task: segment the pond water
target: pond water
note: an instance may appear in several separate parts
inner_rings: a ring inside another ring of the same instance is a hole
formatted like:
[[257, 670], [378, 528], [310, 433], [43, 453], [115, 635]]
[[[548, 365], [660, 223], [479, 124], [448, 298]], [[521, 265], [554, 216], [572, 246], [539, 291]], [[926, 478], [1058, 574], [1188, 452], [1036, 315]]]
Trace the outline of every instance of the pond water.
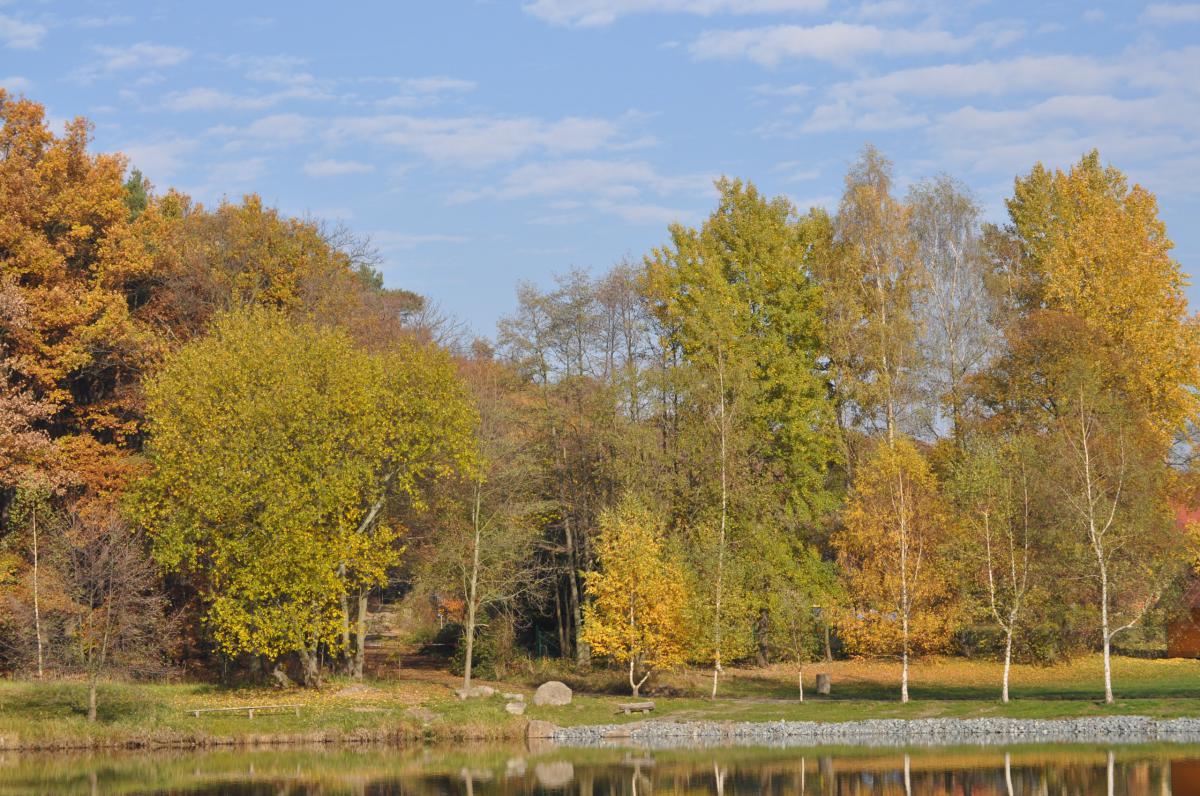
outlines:
[[192, 794], [199, 796], [309, 796], [414, 794], [598, 794], [627, 796], [658, 794], [796, 794], [854, 796], [869, 794], [1035, 794], [1042, 796], [1072, 794], [1200, 794], [1200, 747], [1169, 746], [1083, 747], [1057, 745], [1040, 747], [925, 749], [723, 749], [655, 751], [610, 749], [531, 751], [523, 747], [328, 750], [226, 751], [180, 754], [0, 755], [0, 796], [38, 794]]

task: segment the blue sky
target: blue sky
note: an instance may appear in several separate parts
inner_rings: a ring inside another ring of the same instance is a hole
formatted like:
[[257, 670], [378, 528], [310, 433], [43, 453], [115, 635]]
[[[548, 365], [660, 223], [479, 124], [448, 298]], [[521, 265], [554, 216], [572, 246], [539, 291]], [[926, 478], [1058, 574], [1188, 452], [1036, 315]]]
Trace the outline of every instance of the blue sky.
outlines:
[[835, 206], [845, 168], [865, 142], [873, 142], [894, 159], [900, 186], [945, 170], [973, 188], [990, 219], [1000, 220], [1013, 176], [1039, 161], [1063, 166], [1091, 148], [1157, 193], [1180, 261], [1189, 272], [1200, 257], [1200, 3], [928, 2], [921, 0], [447, 0], [391, 2], [197, 3], [0, 1], [0, 84], [44, 103], [55, 124], [80, 113], [94, 120], [97, 149], [125, 151], [158, 187], [175, 186], [208, 203], [254, 191], [286, 212], [337, 219], [372, 238], [386, 259], [387, 284], [421, 291], [484, 334], [512, 307], [518, 279], [549, 285], [551, 274], [576, 266], [598, 270], [664, 242], [668, 221], [698, 222], [713, 206], [712, 179], [722, 173], [751, 179], [769, 194], [787, 194], [798, 206]]

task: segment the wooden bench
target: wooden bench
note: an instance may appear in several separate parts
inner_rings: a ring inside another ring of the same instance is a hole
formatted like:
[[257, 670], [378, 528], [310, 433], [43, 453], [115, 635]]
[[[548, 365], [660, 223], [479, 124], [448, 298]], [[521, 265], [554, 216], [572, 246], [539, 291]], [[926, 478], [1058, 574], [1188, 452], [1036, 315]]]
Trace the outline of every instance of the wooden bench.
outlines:
[[621, 703], [617, 705], [617, 712], [627, 715], [633, 713], [645, 713], [653, 711], [655, 706], [654, 702], [648, 701], [647, 702], [627, 703]]
[[250, 719], [254, 718], [255, 712], [271, 712], [294, 711], [295, 715], [299, 716], [301, 705], [295, 704], [282, 704], [280, 705], [269, 705], [190, 709], [186, 711], [198, 719], [202, 713], [224, 713], [245, 711]]

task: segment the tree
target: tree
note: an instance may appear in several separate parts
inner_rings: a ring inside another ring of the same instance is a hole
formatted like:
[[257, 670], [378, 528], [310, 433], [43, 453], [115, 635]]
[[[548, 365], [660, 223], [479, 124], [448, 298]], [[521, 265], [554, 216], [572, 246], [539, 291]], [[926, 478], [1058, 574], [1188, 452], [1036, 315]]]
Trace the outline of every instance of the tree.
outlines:
[[463, 689], [471, 689], [476, 635], [489, 609], [512, 604], [539, 591], [547, 575], [536, 554], [548, 507], [541, 497], [541, 474], [537, 466], [535, 429], [527, 422], [534, 399], [511, 368], [492, 359], [491, 351], [477, 344], [474, 354], [460, 366], [475, 407], [475, 468], [447, 481], [444, 497], [433, 504], [442, 527], [430, 539], [425, 555], [432, 578], [452, 583], [464, 605], [463, 634], [464, 652]]
[[815, 263], [824, 298], [825, 320], [831, 375], [837, 395], [840, 422], [845, 430], [858, 426], [868, 431], [881, 427], [889, 440], [896, 438], [898, 424], [914, 396], [915, 376], [919, 368], [918, 325], [914, 302], [925, 278], [913, 239], [910, 209], [892, 195], [892, 163], [874, 148], [867, 145], [845, 178], [845, 188], [833, 226], [832, 244]]
[[846, 642], [858, 650], [899, 654], [902, 661], [901, 702], [908, 702], [908, 666], [911, 653], [939, 648], [950, 637], [955, 613], [953, 582], [945, 547], [954, 537], [954, 520], [927, 461], [907, 437], [897, 437], [893, 443], [878, 442], [871, 457], [860, 466], [844, 514], [844, 527], [833, 538], [853, 609], [840, 624]]
[[[1098, 152], [1092, 151], [1067, 171], [1050, 171], [1039, 164], [1028, 175], [1017, 179], [1008, 206], [1010, 225], [990, 235], [994, 290], [1007, 306], [1009, 351], [998, 364], [1000, 378], [990, 381], [992, 405], [1012, 413], [1016, 401], [1004, 388], [1011, 384], [1044, 384], [1042, 396], [1024, 395], [1026, 408], [1046, 407], [1054, 415], [1049, 399], [1063, 388], [1052, 379], [1065, 379], [1073, 366], [1056, 364], [1060, 357], [1072, 358], [1080, 351], [1108, 364], [1102, 375], [1103, 386], [1126, 398], [1128, 407], [1166, 443], [1198, 412], [1196, 386], [1200, 381], [1200, 324], [1188, 314], [1182, 269], [1170, 256], [1172, 244], [1159, 217], [1155, 196], [1137, 184], [1130, 188], [1120, 170], [1102, 166]], [[1077, 337], [1064, 338], [1065, 327], [1048, 336], [1048, 327], [1073, 325]], [[1040, 340], [1058, 343], [1054, 358], [1035, 344]]]
[[[665, 336], [689, 372], [679, 380], [693, 417], [710, 428], [697, 444], [716, 453], [714, 463], [706, 455], [696, 459], [705, 493], [698, 502], [701, 507], [712, 506], [711, 515], [686, 508], [693, 533], [711, 527], [714, 539], [691, 547], [714, 560], [700, 564], [711, 597], [700, 600], [709, 618], [713, 679], [712, 694], [715, 699], [730, 627], [748, 619], [726, 614], [739, 599], [727, 600], [728, 567], [740, 544], [730, 534], [786, 522], [794, 532], [799, 523], [812, 520], [828, 508], [827, 470], [837, 457], [832, 410], [818, 360], [821, 348], [820, 297], [808, 271], [809, 227], [797, 222], [793, 206], [785, 198], [765, 199], [752, 185], [724, 178], [716, 183], [722, 200], [699, 231], [679, 225], [671, 227], [672, 243], [647, 257], [647, 291]], [[782, 502], [782, 512], [770, 519], [752, 517], [751, 504], [763, 505], [753, 494], [754, 473], [758, 474], [765, 490]]]
[[596, 546], [600, 570], [586, 573], [585, 580], [591, 600], [585, 612], [583, 636], [595, 653], [627, 665], [630, 687], [635, 698], [653, 670], [675, 667], [684, 661], [684, 608], [687, 600], [682, 570], [664, 553], [664, 525], [636, 498], [626, 495], [616, 507], [602, 514]]
[[1189, 557], [1187, 539], [1177, 531], [1167, 505], [1164, 480], [1167, 472], [1158, 446], [1145, 440], [1145, 430], [1120, 399], [1104, 388], [1098, 375], [1088, 366], [1081, 366], [1070, 391], [1060, 396], [1061, 412], [1051, 439], [1058, 468], [1051, 478], [1059, 486], [1065, 511], [1061, 521], [1077, 546], [1077, 562], [1094, 576], [1104, 667], [1105, 702], [1112, 704], [1111, 643], [1117, 635], [1135, 626], [1156, 604], [1175, 573], [1183, 569]]
[[948, 175], [936, 177], [911, 187], [907, 200], [910, 230], [924, 277], [915, 301], [920, 330], [919, 342], [928, 399], [932, 405], [930, 426], [936, 437], [946, 432], [945, 421], [949, 420], [949, 433], [956, 444], [962, 443], [965, 405], [970, 394], [970, 379], [984, 367], [994, 347], [995, 330], [990, 326], [993, 309], [986, 283], [988, 262], [983, 256], [979, 225], [979, 207], [966, 188]]
[[1031, 577], [1039, 551], [1034, 549], [1035, 473], [1038, 466], [1035, 457], [1036, 440], [1016, 438], [1000, 439], [981, 437], [967, 445], [965, 458], [956, 465], [953, 484], [964, 525], [972, 534], [976, 553], [973, 557], [979, 564], [986, 579], [987, 609], [1005, 636], [1001, 699], [1003, 703], [1009, 703], [1009, 683], [1014, 635], [1033, 581]]
[[356, 673], [362, 670], [367, 590], [386, 582], [387, 570], [398, 561], [400, 529], [390, 520], [387, 509], [398, 501], [419, 502], [421, 485], [469, 464], [471, 413], [451, 364], [445, 354], [414, 344], [380, 355], [357, 350], [342, 330], [292, 320], [275, 311], [258, 309], [220, 317], [210, 334], [175, 353], [148, 386], [151, 473], [139, 484], [134, 504], [153, 541], [155, 557], [167, 569], [191, 576], [207, 604], [207, 625], [221, 650], [277, 657], [294, 651], [303, 659], [306, 682], [316, 683], [318, 645], [336, 648], [343, 596], [357, 597]]
[[[80, 481], [96, 492], [109, 493], [121, 487], [131, 473], [127, 451], [137, 443], [140, 398], [133, 384], [157, 356], [158, 341], [136, 312], [139, 289], [153, 263], [130, 223], [123, 181], [125, 164], [121, 155], [89, 154], [90, 125], [80, 117], [67, 124], [59, 137], [48, 130], [42, 106], [28, 100], [15, 99], [0, 89], [0, 243], [4, 273], [0, 283], [6, 305], [20, 306], [17, 314], [0, 313], [0, 344], [6, 354], [0, 392], [11, 405], [12, 395], [27, 403], [21, 414], [34, 431], [52, 431], [55, 445]], [[31, 414], [29, 400], [38, 405]]]

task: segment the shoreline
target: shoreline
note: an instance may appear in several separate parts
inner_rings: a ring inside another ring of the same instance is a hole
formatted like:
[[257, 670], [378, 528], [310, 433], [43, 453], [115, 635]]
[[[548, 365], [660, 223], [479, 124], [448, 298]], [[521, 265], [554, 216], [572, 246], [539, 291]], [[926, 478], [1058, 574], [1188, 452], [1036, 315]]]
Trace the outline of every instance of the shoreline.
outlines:
[[786, 721], [762, 722], [739, 722], [650, 720], [628, 724], [611, 724], [533, 729], [536, 734], [563, 748], [635, 747], [642, 749], [667, 749], [729, 747], [795, 748], [832, 745], [878, 747], [916, 746], [935, 747], [966, 745], [994, 746], [1025, 743], [1116, 744], [1172, 743], [1200, 744], [1200, 718], [1156, 719], [1144, 716], [1109, 716], [1061, 719], [972, 718], [900, 719], [879, 719], [839, 722]]

